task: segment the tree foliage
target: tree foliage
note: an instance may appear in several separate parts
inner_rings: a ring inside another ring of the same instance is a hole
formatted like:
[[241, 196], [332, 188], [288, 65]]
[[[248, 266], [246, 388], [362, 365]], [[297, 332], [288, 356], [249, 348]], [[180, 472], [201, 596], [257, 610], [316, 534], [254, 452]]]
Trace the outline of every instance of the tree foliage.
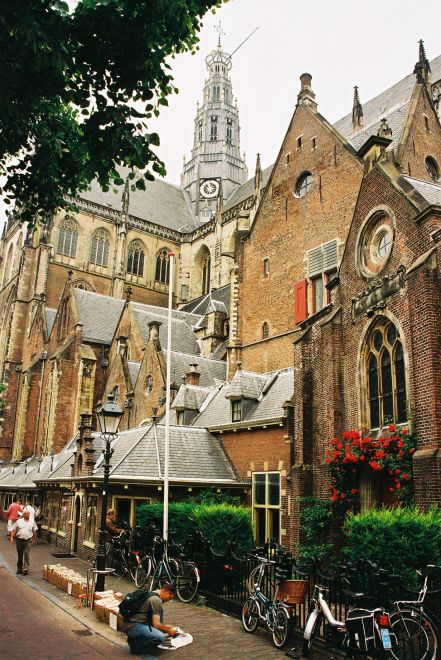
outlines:
[[73, 8], [61, 0], [16, 0], [0, 4], [0, 170], [8, 176], [2, 193], [9, 204], [15, 198], [20, 219], [29, 223], [44, 222], [59, 208], [67, 208], [66, 196], [73, 197], [86, 188], [95, 177], [105, 191], [110, 185], [123, 183], [116, 167], [123, 165], [131, 168], [132, 185], [143, 190], [145, 181], [165, 173], [165, 167], [153, 150], [159, 143], [159, 135], [148, 130], [148, 120], [167, 104], [167, 97], [176, 91], [167, 58], [196, 49], [202, 17], [209, 8], [213, 10], [227, 0], [78, 0]]

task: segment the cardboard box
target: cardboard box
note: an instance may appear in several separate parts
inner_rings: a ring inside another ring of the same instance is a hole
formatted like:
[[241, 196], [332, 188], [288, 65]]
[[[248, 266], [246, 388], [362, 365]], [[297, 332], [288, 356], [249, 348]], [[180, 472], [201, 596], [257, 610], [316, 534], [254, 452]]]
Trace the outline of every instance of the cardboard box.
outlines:
[[43, 565], [43, 571], [42, 576], [44, 580], [48, 580], [48, 567], [47, 565]]

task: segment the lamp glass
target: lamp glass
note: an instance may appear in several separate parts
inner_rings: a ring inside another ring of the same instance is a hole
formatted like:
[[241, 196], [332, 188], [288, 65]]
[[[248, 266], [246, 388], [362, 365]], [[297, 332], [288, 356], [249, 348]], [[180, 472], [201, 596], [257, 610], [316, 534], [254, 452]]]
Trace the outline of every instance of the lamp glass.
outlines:
[[101, 408], [97, 413], [98, 420], [101, 432], [111, 434], [117, 434], [119, 425], [123, 412], [119, 406], [112, 401], [109, 396], [109, 400]]

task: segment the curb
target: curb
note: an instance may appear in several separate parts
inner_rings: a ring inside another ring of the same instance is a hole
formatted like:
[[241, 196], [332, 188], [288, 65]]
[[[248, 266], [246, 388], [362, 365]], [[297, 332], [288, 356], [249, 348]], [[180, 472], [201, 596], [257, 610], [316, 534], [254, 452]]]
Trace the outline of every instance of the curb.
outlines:
[[85, 619], [80, 618], [74, 609], [42, 587], [35, 582], [28, 578], [25, 579], [21, 576], [16, 575], [15, 570], [0, 551], [0, 565], [4, 567], [10, 574], [19, 579], [24, 583], [42, 595], [48, 600], [68, 614], [79, 623], [106, 640], [112, 643], [116, 646], [123, 647], [127, 646], [126, 642], [117, 640], [98, 629]]

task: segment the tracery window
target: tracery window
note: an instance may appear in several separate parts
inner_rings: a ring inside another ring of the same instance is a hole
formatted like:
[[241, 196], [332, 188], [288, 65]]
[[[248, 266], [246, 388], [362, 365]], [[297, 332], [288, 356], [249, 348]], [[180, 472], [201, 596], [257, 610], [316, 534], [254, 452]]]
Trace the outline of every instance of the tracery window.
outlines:
[[156, 260], [155, 281], [161, 283], [167, 283], [168, 279], [168, 269], [169, 271], [167, 250], [164, 247], [157, 255]]
[[90, 260], [89, 258], [90, 263], [107, 268], [109, 252], [109, 237], [107, 233], [104, 229], [97, 229], [92, 236], [91, 243]]
[[391, 422], [404, 423], [407, 419], [405, 369], [403, 347], [397, 328], [394, 324], [385, 319], [375, 325], [368, 337], [366, 344], [366, 361], [365, 365], [367, 378], [368, 422], [371, 429], [377, 429]]
[[211, 116], [210, 135], [210, 141], [217, 141], [218, 137], [218, 117], [214, 115], [215, 116]]
[[144, 271], [144, 264], [145, 254], [142, 243], [138, 240], [131, 242], [128, 251], [127, 272], [138, 277], [143, 277]]
[[66, 217], [61, 223], [59, 229], [57, 247], [57, 253], [68, 257], [75, 258], [77, 249], [78, 237], [78, 230], [76, 222], [72, 218]]

